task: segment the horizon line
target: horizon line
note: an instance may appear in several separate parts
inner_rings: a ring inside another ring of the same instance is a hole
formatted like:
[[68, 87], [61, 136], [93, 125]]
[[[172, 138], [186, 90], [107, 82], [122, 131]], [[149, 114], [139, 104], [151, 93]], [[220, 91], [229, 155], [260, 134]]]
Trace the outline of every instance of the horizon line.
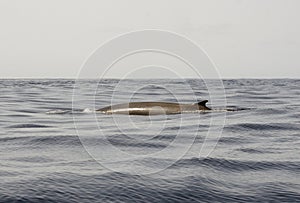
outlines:
[[155, 79], [159, 80], [166, 79], [164, 80], [179, 79], [207, 79], [205, 80], [214, 79], [220, 79], [224, 80], [231, 79], [300, 79], [300, 77], [232, 77], [214, 78], [198, 78], [194, 77], [178, 78], [116, 78], [112, 77], [102, 78], [84, 78], [66, 77], [4, 77], [0, 77], [0, 80], [11, 79], [25, 79], [23, 80], [32, 79], [60, 79], [79, 80], [95, 80], [99, 79], [116, 80], [155, 80]]

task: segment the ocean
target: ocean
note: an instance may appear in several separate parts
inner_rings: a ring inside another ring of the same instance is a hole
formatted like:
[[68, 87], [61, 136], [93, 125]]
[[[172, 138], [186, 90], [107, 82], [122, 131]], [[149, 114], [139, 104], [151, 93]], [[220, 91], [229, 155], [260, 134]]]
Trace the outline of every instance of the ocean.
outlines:
[[[222, 79], [223, 88], [208, 89], [204, 81], [196, 79], [131, 79], [120, 81], [116, 79], [88, 80], [53, 79], [0, 79], [0, 86], [0, 202], [300, 202], [300, 79]], [[96, 113], [95, 110], [111, 104], [133, 101], [163, 101], [189, 103], [206, 99], [210, 101], [206, 104], [214, 110], [210, 112], [193, 112], [185, 114], [142, 116], [110, 115]], [[207, 81], [211, 84], [221, 82], [214, 79]]]

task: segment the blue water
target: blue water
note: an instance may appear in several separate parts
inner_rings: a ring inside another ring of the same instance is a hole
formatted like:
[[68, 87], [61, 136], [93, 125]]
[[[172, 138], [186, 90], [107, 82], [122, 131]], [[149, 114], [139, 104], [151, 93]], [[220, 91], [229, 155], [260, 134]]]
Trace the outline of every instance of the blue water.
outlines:
[[[37, 79], [33, 80], [9, 79], [1, 79], [0, 84], [0, 202], [300, 202], [300, 80], [282, 79], [256, 80], [252, 79], [234, 80], [223, 80], [226, 99], [225, 107], [222, 95], [212, 95], [215, 91], [210, 91], [202, 81], [190, 79], [185, 81], [179, 80], [124, 80], [121, 86], [119, 80], [86, 80], [78, 81], [63, 79]], [[95, 114], [95, 109], [115, 103], [127, 102], [129, 97], [134, 101], [167, 101], [194, 102], [195, 98], [209, 100], [208, 106], [216, 110], [209, 113], [194, 113], [181, 115], [133, 116]], [[74, 91], [74, 87], [78, 86], [79, 91]], [[224, 111], [230, 109], [236, 111]]]

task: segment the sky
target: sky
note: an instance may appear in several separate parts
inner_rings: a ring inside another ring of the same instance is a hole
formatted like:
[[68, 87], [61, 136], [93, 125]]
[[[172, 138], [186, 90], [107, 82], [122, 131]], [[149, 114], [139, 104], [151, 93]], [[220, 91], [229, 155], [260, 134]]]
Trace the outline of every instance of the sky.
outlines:
[[[92, 53], [104, 43], [124, 33], [148, 29], [163, 30], [176, 33], [191, 40], [204, 50], [216, 66], [220, 77], [225, 78], [300, 78], [300, 1], [296, 0], [179, 0], [66, 0], [0, 0], [0, 78], [76, 78], [81, 68]], [[119, 71], [112, 71], [109, 77], [120, 77]], [[148, 77], [155, 77], [157, 72], [153, 73], [145, 71]], [[129, 62], [123, 66], [131, 66]], [[137, 77], [141, 77], [144, 75], [139, 73]]]

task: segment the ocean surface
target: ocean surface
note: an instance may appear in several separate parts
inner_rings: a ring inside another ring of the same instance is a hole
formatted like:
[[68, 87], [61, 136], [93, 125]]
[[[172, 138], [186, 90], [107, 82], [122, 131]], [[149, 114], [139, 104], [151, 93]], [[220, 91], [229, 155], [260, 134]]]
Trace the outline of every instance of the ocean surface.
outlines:
[[[214, 87], [219, 81], [210, 79], [210, 89], [204, 81], [194, 79], [180, 80], [166, 79], [147, 80], [126, 80], [122, 81], [111, 79], [102, 80], [36, 79], [0, 79], [0, 202], [300, 202], [300, 79], [256, 79], [222, 80], [224, 87]], [[193, 103], [197, 100], [209, 99], [207, 105], [214, 110], [210, 112], [192, 112], [187, 114], [146, 116], [107, 115], [95, 113], [95, 109], [104, 107], [111, 104], [127, 102], [132, 101], [179, 101], [183, 103]]]

